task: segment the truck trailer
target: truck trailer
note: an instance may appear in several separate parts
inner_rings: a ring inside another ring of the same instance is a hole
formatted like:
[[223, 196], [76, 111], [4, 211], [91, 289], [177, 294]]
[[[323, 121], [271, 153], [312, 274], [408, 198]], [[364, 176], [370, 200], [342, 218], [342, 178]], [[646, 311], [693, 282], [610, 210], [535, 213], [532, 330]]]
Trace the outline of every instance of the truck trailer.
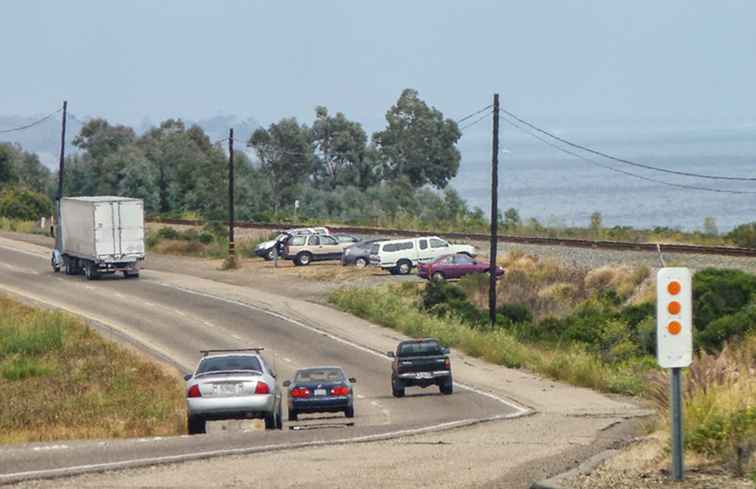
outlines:
[[52, 263], [53, 270], [57, 272], [63, 269], [66, 274], [73, 275], [83, 274], [89, 280], [97, 279], [101, 275], [122, 272], [125, 278], [138, 277], [145, 254], [143, 201], [139, 199], [110, 196], [98, 196], [96, 197], [74, 197], [61, 199], [60, 204], [59, 221], [57, 225], [56, 248], [53, 252]]

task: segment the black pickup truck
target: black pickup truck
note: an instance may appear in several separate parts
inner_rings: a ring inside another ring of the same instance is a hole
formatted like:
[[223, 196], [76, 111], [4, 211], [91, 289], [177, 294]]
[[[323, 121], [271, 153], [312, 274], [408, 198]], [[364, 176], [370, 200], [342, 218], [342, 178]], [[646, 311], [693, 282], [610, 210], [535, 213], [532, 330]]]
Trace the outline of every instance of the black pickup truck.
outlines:
[[418, 386], [423, 388], [433, 385], [437, 385], [441, 393], [448, 395], [453, 393], [453, 384], [451, 366], [448, 348], [442, 347], [436, 339], [430, 338], [425, 339], [404, 341], [398, 344], [396, 352], [387, 352], [388, 356], [394, 359], [392, 365], [392, 392], [394, 397], [403, 397], [405, 393], [405, 387]]

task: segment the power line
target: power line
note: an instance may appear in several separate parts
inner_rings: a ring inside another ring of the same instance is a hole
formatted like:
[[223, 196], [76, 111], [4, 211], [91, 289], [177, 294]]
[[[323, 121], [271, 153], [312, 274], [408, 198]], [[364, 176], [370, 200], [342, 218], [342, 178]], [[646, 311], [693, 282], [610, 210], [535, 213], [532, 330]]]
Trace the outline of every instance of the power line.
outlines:
[[28, 124], [21, 126], [4, 130], [0, 130], [0, 134], [15, 132], [22, 131], [28, 129], [37, 125], [49, 119], [56, 114], [62, 111], [62, 108], [47, 115], [40, 119]]
[[718, 176], [679, 171], [644, 164], [613, 156], [608, 154], [567, 140], [545, 130], [527, 121], [502, 108], [501, 112], [536, 131], [572, 147], [621, 163], [650, 170], [679, 175], [691, 177], [720, 180], [741, 181], [756, 181], [756, 177], [738, 177]]
[[472, 122], [460, 127], [460, 131], [462, 131], [463, 132], [479, 123], [484, 120], [488, 118], [491, 114], [489, 111], [488, 113], [486, 113], [482, 116]]
[[456, 121], [457, 124], [459, 124], [487, 110], [492, 108], [492, 103], [481, 109], [461, 118]]
[[647, 181], [663, 185], [680, 188], [721, 193], [738, 194], [756, 194], [756, 192], [719, 189], [691, 185], [681, 184], [654, 179], [616, 168], [611, 166], [605, 165], [585, 156], [562, 147], [526, 129], [514, 122], [504, 117], [503, 120], [512, 126], [534, 138], [553, 148], [594, 165], [613, 171]]

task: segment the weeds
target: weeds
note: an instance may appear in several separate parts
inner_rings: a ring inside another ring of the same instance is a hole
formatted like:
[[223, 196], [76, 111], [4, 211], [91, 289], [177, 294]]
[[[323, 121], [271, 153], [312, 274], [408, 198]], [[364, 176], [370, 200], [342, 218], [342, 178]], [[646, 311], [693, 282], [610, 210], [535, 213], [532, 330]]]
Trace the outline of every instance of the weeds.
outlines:
[[97, 438], [178, 434], [182, 432], [185, 413], [183, 390], [179, 382], [164, 373], [160, 368], [137, 357], [132, 353], [105, 341], [78, 320], [66, 314], [32, 309], [0, 296], [0, 389], [3, 393], [3, 401], [0, 405], [0, 442], [26, 442], [73, 438]]

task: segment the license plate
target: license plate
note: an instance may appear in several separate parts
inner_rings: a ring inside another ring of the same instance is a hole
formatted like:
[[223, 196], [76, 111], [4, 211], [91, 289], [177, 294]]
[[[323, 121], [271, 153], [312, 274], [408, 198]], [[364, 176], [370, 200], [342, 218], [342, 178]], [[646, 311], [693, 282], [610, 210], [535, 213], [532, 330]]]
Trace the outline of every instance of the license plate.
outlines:
[[432, 378], [432, 376], [430, 372], [419, 372], [421, 373], [417, 373], [416, 376], [419, 379], [428, 379]]
[[315, 389], [314, 391], [314, 395], [317, 396], [325, 396], [326, 394], [326, 390], [324, 389]]
[[237, 392], [237, 384], [219, 384], [221, 385], [216, 385], [216, 392], [220, 394], [226, 395], [230, 395], [238, 393]]

